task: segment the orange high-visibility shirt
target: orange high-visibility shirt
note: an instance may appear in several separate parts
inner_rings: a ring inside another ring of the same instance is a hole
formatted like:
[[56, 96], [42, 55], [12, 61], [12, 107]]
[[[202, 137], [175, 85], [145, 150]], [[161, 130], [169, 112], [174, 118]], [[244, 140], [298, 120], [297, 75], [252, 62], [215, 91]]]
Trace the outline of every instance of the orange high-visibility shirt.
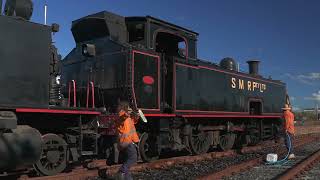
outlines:
[[283, 115], [285, 120], [285, 130], [289, 132], [290, 134], [294, 134], [295, 133], [294, 122], [294, 115], [293, 113], [289, 111], [285, 111]]
[[134, 120], [130, 118], [130, 116], [126, 113], [122, 111], [121, 113], [121, 110], [119, 114], [120, 118], [125, 119], [122, 123], [119, 124], [118, 129], [119, 135], [119, 139], [120, 143], [134, 143], [139, 142], [139, 138], [137, 133], [136, 130]]

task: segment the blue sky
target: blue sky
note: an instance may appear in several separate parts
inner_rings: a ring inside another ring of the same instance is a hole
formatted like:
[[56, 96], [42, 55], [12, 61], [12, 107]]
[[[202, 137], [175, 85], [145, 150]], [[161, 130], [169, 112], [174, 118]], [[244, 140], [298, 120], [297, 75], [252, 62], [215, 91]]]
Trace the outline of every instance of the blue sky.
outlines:
[[203, 1], [185, 0], [163, 0], [159, 1], [141, 0], [48, 0], [35, 0], [34, 12], [32, 21], [44, 23], [44, 4], [48, 3], [48, 23], [60, 23], [60, 32], [53, 37], [60, 52], [64, 57], [75, 45], [70, 29], [71, 21], [90, 14], [104, 10], [110, 11], [125, 16], [141, 16], [150, 15], [179, 25], [193, 30], [199, 33], [198, 48], [198, 57], [209, 61], [218, 62], [224, 57], [232, 57], [240, 63], [240, 69], [247, 72], [246, 60], [257, 59], [261, 60], [260, 73], [267, 78], [270, 74], [273, 79], [278, 79], [287, 83], [288, 91], [295, 108], [314, 107], [316, 102], [320, 103], [320, 0], [310, 0], [306, 1], [300, 0], [226, 0], [222, 1], [214, 0]]

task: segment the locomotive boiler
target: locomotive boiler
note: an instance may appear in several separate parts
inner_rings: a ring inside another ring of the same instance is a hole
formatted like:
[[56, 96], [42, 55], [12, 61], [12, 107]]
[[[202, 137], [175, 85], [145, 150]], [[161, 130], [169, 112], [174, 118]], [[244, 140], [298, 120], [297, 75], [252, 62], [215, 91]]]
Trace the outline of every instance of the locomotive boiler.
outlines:
[[[262, 140], [271, 139], [278, 133], [281, 127], [281, 108], [284, 104], [289, 102], [285, 84], [280, 81], [262, 77], [258, 71], [259, 60], [248, 61], [250, 73], [240, 72], [236, 67], [236, 62], [231, 58], [223, 58], [219, 64], [201, 60], [197, 56], [197, 43], [198, 33], [190, 30], [150, 16], [142, 17], [124, 17], [104, 11], [73, 21], [71, 30], [73, 34], [76, 46], [63, 60], [61, 79], [66, 86], [70, 82], [77, 83], [74, 93], [80, 98], [72, 103], [84, 106], [94, 105], [100, 108], [103, 115], [100, 116], [100, 128], [104, 141], [111, 142], [116, 135], [114, 128], [114, 115], [117, 103], [121, 100], [128, 101], [134, 110], [142, 109], [149, 122], [137, 124], [141, 137], [139, 148], [141, 158], [147, 162], [158, 157], [160, 153], [169, 150], [187, 150], [194, 154], [206, 153], [211, 147], [218, 147], [223, 150], [250, 144], [254, 144]], [[108, 155], [113, 151], [112, 142], [108, 146], [103, 145]], [[66, 88], [64, 92], [70, 92], [70, 88]]]

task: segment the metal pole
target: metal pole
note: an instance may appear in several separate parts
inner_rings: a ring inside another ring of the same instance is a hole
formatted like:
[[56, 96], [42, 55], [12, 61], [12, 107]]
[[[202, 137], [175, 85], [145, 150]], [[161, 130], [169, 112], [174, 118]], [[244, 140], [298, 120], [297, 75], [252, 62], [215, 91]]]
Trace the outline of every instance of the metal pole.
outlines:
[[44, 13], [45, 19], [44, 20], [44, 24], [47, 25], [47, 4], [45, 4], [44, 9], [45, 7], [44, 11], [45, 9], [45, 15]]
[[320, 120], [319, 117], [318, 106], [318, 102], [316, 105], [316, 111], [315, 109], [316, 113], [316, 120]]

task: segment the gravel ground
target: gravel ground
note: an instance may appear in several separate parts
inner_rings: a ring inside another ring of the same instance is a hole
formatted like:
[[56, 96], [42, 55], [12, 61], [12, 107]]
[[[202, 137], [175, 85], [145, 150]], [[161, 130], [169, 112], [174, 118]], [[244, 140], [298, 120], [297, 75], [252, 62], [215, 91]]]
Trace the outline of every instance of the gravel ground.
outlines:
[[176, 180], [182, 179], [180, 180], [189, 179], [194, 179], [199, 176], [201, 175], [208, 174], [209, 172], [222, 170], [223, 169], [230, 165], [236, 164], [246, 160], [252, 159], [259, 156], [259, 154], [248, 154], [246, 155], [242, 155], [235, 157], [231, 157], [221, 158], [210, 161], [206, 161], [196, 162], [193, 164], [189, 164], [185, 165], [181, 164], [173, 166], [168, 169], [160, 170], [146, 170], [146, 171], [133, 174], [134, 179], [140, 180], [147, 179], [159, 180], [162, 179], [178, 179]]
[[210, 173], [222, 170], [229, 166], [237, 164], [241, 162], [253, 159], [259, 157], [267, 152], [274, 151], [270, 147], [268, 150], [264, 149], [259, 152], [245, 154], [243, 155], [238, 155], [234, 157], [224, 157], [208, 161], [195, 162], [194, 164], [181, 164], [173, 166], [168, 169], [158, 170], [153, 170], [147, 169], [143, 172], [138, 172], [133, 174], [134, 179], [140, 180], [147, 179], [159, 180], [162, 179], [195, 179], [200, 176], [209, 174]]
[[[260, 180], [275, 179], [276, 177], [296, 164], [319, 149], [320, 149], [320, 142], [316, 140], [316, 142], [307, 145], [294, 151], [296, 158], [292, 160], [287, 161], [287, 163], [280, 165], [261, 165], [254, 167], [248, 171], [243, 172], [231, 177], [225, 179], [231, 180], [250, 179]], [[316, 179], [319, 179], [320, 169], [320, 165], [316, 168], [314, 172], [318, 175]], [[307, 177], [304, 178], [308, 179]]]
[[[133, 180], [143, 180], [147, 179], [149, 180], [176, 179], [181, 180], [188, 179], [196, 179], [197, 177], [206, 175], [215, 172], [222, 170], [229, 166], [241, 163], [241, 162], [250, 160], [265, 155], [270, 152], [276, 152], [278, 151], [274, 148], [269, 147], [264, 149], [257, 152], [234, 156], [235, 157], [225, 157], [219, 158], [209, 161], [205, 161], [195, 162], [192, 164], [178, 164], [171, 167], [167, 169], [147, 169], [142, 172], [133, 172]], [[309, 152], [312, 153], [315, 149], [320, 148], [320, 142], [315, 142], [314, 144], [305, 146], [303, 150], [296, 149], [295, 153], [297, 157], [295, 161], [290, 162], [285, 165], [287, 166], [282, 166], [281, 168], [292, 165], [290, 163], [298, 161], [298, 159], [303, 157], [299, 157]], [[237, 176], [233, 176], [234, 179], [260, 179], [253, 176], [245, 176], [237, 178]], [[270, 170], [280, 168], [273, 166], [269, 166]], [[284, 145], [280, 149], [285, 149]], [[259, 169], [259, 167], [255, 167], [254, 169]], [[100, 180], [102, 178], [94, 178]], [[260, 168], [262, 170], [264, 169]]]
[[316, 180], [320, 179], [319, 174], [320, 176], [320, 162], [317, 162], [319, 163], [315, 165], [310, 171], [306, 172], [306, 174], [302, 176], [299, 177], [300, 180]]

